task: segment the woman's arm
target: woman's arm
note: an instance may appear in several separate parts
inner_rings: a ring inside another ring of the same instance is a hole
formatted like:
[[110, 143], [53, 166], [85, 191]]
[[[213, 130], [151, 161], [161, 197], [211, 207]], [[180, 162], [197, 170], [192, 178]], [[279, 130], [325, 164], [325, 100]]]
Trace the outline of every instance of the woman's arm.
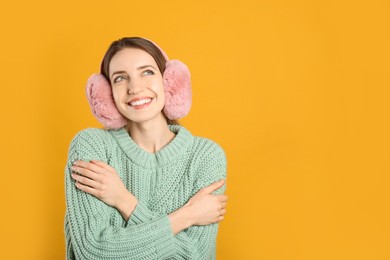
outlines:
[[111, 217], [114, 209], [95, 197], [76, 188], [71, 176], [73, 162], [77, 160], [88, 161], [92, 159], [103, 159], [104, 156], [97, 151], [91, 149], [90, 140], [83, 138], [83, 135], [79, 135], [72, 142], [69, 152], [67, 165], [65, 170], [66, 208], [68, 233], [70, 237], [71, 247], [77, 259], [165, 259], [174, 256], [176, 248], [175, 243], [175, 239], [171, 229], [169, 218], [166, 216], [159, 216], [137, 225], [117, 226], [113, 226]]
[[169, 219], [170, 219], [173, 232], [175, 235], [191, 226], [204, 226], [212, 224], [217, 223], [223, 220], [226, 212], [225, 208], [227, 201], [227, 195], [213, 195], [212, 193], [216, 191], [221, 188], [224, 184], [224, 180], [220, 180], [202, 189], [195, 194], [185, 205], [174, 212], [168, 215]]
[[[204, 226], [194, 225], [175, 235], [175, 252], [175, 259], [214, 259], [216, 246], [216, 238], [218, 231], [219, 223]], [[202, 167], [196, 175], [196, 180], [194, 184], [192, 200], [204, 188], [221, 179], [226, 179], [226, 158], [222, 149], [217, 144], [212, 143], [202, 157], [203, 159], [201, 163]], [[148, 209], [147, 205], [144, 201], [139, 201], [135, 209], [128, 222], [128, 225], [136, 225], [144, 221], [148, 221], [156, 216], [156, 213]], [[222, 187], [211, 193], [214, 195], [223, 195], [226, 189], [226, 181]], [[226, 208], [226, 201], [222, 207]]]
[[[211, 225], [202, 226], [194, 225], [175, 235], [175, 252], [175, 259], [212, 259], [212, 257], [215, 253], [214, 251], [216, 247], [216, 238], [218, 230], [218, 224], [209, 224]], [[134, 211], [129, 220], [128, 225], [135, 225], [152, 220], [157, 216], [153, 211], [149, 210], [147, 206], [143, 201], [139, 201]], [[226, 186], [224, 184], [223, 187], [213, 193], [217, 194], [223, 194], [225, 190]]]
[[[127, 221], [138, 203], [138, 199], [127, 190], [120, 178], [115, 169], [103, 162], [93, 160], [89, 162], [81, 161], [75, 161], [71, 168], [73, 172], [71, 175], [75, 182], [77, 188], [96, 197], [108, 205], [116, 208], [125, 220]], [[223, 186], [225, 180], [221, 180], [201, 189], [191, 198], [186, 205], [173, 212], [168, 215], [171, 225], [173, 234], [176, 234], [194, 225], [209, 225], [223, 220], [227, 198], [227, 195], [217, 195], [211, 194]]]

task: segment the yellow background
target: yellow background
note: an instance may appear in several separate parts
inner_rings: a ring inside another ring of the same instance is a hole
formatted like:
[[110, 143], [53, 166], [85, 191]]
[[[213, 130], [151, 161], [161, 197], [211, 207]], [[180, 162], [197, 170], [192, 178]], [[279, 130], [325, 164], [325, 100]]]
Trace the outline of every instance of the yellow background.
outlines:
[[225, 149], [228, 159], [228, 213], [219, 233], [217, 254], [219, 259], [376, 259], [390, 259], [389, 169], [390, 141], [389, 135], [390, 3], [384, 0], [358, 1], [325, 0], [321, 1], [263, 1], [259, 0], [221, 1], [8, 1], [0, 7], [1, 37], [1, 179], [0, 183], [1, 197], [1, 259], [64, 259], [63, 219], [65, 210], [64, 187], [64, 168], [69, 143], [76, 132], [88, 127], [101, 127], [90, 112], [84, 92], [85, 81], [93, 73], [98, 71], [103, 54], [112, 41], [124, 36], [143, 36], [157, 42], [171, 57], [182, 60], [191, 68], [193, 84], [193, 105], [190, 115], [180, 122], [196, 134], [216, 140]]

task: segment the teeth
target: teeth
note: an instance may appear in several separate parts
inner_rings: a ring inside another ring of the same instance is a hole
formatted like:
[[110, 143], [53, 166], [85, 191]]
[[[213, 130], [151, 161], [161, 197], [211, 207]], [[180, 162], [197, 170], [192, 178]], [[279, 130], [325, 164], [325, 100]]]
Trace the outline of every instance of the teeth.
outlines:
[[152, 100], [149, 98], [148, 99], [136, 100], [138, 101], [130, 102], [131, 107], [132, 106], [136, 106], [141, 105], [147, 103], [148, 103]]

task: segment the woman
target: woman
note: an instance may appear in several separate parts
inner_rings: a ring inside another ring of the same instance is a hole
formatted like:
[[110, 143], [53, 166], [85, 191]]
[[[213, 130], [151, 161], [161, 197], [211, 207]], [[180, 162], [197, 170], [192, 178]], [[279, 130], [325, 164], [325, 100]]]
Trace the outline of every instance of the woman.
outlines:
[[186, 66], [178, 61], [170, 61], [158, 46], [146, 39], [134, 37], [121, 39], [112, 43], [103, 60], [101, 68], [101, 75], [94, 75], [90, 78], [87, 89], [87, 94], [94, 114], [106, 127], [106, 129], [86, 129], [77, 134], [70, 145], [65, 177], [66, 181], [66, 204], [65, 229], [67, 252], [67, 259], [215, 259], [215, 247], [218, 223], [224, 219], [227, 197], [223, 193], [225, 189], [226, 167], [225, 155], [222, 149], [214, 142], [205, 138], [196, 137], [183, 127], [176, 124], [174, 120], [183, 116], [188, 112], [190, 106], [189, 75]]

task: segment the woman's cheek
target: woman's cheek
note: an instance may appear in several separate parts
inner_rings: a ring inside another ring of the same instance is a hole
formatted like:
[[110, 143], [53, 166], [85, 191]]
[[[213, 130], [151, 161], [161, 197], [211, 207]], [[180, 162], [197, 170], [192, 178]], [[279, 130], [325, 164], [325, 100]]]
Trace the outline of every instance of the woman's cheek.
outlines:
[[163, 84], [162, 78], [161, 80], [154, 81], [153, 84], [151, 81], [151, 91], [159, 98], [157, 99], [161, 99], [165, 100], [165, 96]]
[[123, 106], [122, 101], [125, 97], [126, 96], [126, 92], [124, 88], [115, 88], [117, 89], [113, 89], [112, 93], [115, 104], [118, 109], [122, 106]]

